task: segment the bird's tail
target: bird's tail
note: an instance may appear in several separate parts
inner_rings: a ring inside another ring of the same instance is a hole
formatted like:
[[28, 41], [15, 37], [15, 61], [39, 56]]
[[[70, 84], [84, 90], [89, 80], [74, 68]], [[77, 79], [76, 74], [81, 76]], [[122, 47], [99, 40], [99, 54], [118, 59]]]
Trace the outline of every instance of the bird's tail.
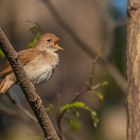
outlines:
[[0, 79], [0, 96], [3, 95], [5, 90], [4, 89], [5, 81], [6, 81], [4, 77], [3, 77], [1, 78]]
[[6, 92], [7, 94], [7, 92], [9, 89], [15, 82], [12, 78], [11, 80], [11, 75], [7, 75], [9, 76], [4, 76], [0, 77], [0, 96], [4, 95]]
[[0, 79], [0, 96], [4, 94], [3, 92], [3, 88], [5, 79], [1, 78]]

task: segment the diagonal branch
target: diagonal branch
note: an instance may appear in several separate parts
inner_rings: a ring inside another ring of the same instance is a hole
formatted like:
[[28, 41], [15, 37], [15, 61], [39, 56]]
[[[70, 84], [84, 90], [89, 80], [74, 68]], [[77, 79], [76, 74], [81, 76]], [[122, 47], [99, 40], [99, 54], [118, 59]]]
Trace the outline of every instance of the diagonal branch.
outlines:
[[47, 114], [43, 105], [42, 101], [36, 92], [34, 87], [32, 83], [28, 80], [27, 76], [21, 64], [21, 63], [20, 59], [18, 55], [12, 46], [4, 33], [0, 27], [0, 47], [3, 52], [8, 60], [11, 66], [12, 67], [15, 74], [18, 82], [22, 89], [25, 96], [33, 111], [44, 133], [44, 138], [45, 136], [46, 140], [59, 140], [59, 139], [51, 122]]
[[[90, 58], [95, 59], [96, 55], [96, 54], [85, 41], [82, 40], [77, 34], [67, 23], [68, 22], [65, 22], [59, 13], [55, 8], [50, 0], [42, 0], [46, 6], [48, 8], [55, 19], [57, 24], [64, 29], [77, 44]], [[125, 90], [126, 88], [126, 81], [119, 71], [118, 70], [115, 65], [110, 62], [107, 60], [101, 57], [99, 63], [101, 65], [105, 67], [113, 78], [118, 85], [122, 90], [125, 94], [126, 90]]]

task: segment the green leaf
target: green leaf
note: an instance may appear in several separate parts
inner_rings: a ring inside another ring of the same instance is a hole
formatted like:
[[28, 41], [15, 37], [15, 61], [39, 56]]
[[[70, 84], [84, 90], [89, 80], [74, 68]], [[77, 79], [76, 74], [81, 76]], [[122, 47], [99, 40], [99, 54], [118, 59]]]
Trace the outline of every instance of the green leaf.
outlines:
[[99, 119], [96, 112], [94, 110], [93, 111], [91, 107], [87, 106], [85, 106], [84, 109], [88, 111], [89, 111], [91, 118], [93, 122], [93, 126], [96, 127], [98, 126], [99, 120]]
[[108, 85], [108, 82], [106, 81], [105, 80], [102, 84], [102, 86], [104, 86]]
[[93, 121], [93, 126], [96, 127], [97, 127], [100, 120], [99, 119], [96, 112], [94, 111], [89, 112], [91, 113], [91, 117]]
[[72, 108], [73, 114], [77, 117], [81, 116], [80, 115], [80, 113], [78, 109], [76, 108]]
[[47, 108], [46, 106], [46, 112], [48, 113], [52, 113], [56, 112], [56, 109], [54, 105], [53, 104], [49, 104]]
[[81, 121], [77, 119], [78, 120], [70, 120], [68, 124], [69, 124], [69, 129], [73, 132], [75, 132], [81, 129], [82, 125]]
[[[34, 26], [33, 26], [28, 30], [31, 32], [32, 36], [30, 40], [29, 41], [29, 42], [27, 46], [27, 48], [31, 48], [35, 46], [38, 42], [42, 34], [41, 32], [41, 28], [39, 24], [37, 23], [30, 22], [34, 24]], [[5, 56], [4, 55], [4, 54], [0, 48], [0, 58]]]
[[42, 34], [41, 32], [41, 28], [39, 24], [38, 23], [34, 23], [34, 26], [29, 29], [29, 31], [30, 31], [32, 35], [31, 39], [30, 39], [28, 44], [27, 47], [30, 48], [34, 47], [38, 42]]
[[98, 92], [95, 93], [95, 94], [100, 100], [104, 100], [104, 97], [102, 93]]
[[66, 110], [73, 108], [83, 108], [85, 105], [85, 103], [81, 102], [73, 102], [75, 103], [67, 104], [65, 105], [60, 108], [60, 112], [64, 112]]
[[0, 57], [4, 57], [4, 54], [0, 48]]
[[75, 103], [67, 104], [65, 105], [60, 108], [60, 113], [64, 113], [62, 112], [69, 110], [76, 111], [73, 113], [77, 113], [77, 117], [81, 116], [80, 115], [78, 110], [76, 109], [83, 109], [89, 112], [92, 120], [93, 120], [93, 126], [96, 127], [97, 127], [98, 123], [99, 123], [99, 119], [96, 112], [90, 107], [85, 104], [86, 103], [80, 102], [73, 102]]

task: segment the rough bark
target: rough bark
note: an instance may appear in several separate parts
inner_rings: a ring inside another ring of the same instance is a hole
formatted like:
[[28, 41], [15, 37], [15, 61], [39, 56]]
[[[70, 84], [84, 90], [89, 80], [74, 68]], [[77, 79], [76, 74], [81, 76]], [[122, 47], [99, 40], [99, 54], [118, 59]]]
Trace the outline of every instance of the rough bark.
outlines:
[[127, 43], [128, 41], [127, 48], [127, 70], [128, 86], [127, 91], [128, 89], [127, 100], [127, 114], [128, 118], [127, 125], [127, 136], [128, 140], [140, 140], [140, 0], [129, 0], [128, 7], [128, 32]]
[[34, 87], [32, 83], [29, 81], [23, 68], [21, 64], [20, 59], [18, 55], [15, 51], [14, 49], [8, 40], [6, 36], [3, 32], [1, 28], [0, 29], [0, 47], [4, 53], [9, 62], [12, 67], [15, 74], [18, 82], [22, 89], [25, 96], [33, 111], [44, 133], [45, 138], [48, 140], [59, 140], [59, 139], [51, 122], [44, 108], [42, 101], [36, 92]]

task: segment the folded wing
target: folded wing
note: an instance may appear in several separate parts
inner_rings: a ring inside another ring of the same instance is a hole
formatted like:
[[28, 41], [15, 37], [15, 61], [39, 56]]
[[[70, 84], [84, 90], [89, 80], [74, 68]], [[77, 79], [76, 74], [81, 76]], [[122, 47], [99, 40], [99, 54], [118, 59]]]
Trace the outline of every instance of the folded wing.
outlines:
[[[37, 49], [31, 48], [30, 49], [26, 49], [18, 52], [21, 62], [23, 66], [29, 62], [30, 60], [35, 58], [39, 53]], [[0, 79], [4, 77], [8, 74], [12, 72], [13, 72], [13, 71], [9, 63], [7, 63], [7, 64], [0, 72]]]

